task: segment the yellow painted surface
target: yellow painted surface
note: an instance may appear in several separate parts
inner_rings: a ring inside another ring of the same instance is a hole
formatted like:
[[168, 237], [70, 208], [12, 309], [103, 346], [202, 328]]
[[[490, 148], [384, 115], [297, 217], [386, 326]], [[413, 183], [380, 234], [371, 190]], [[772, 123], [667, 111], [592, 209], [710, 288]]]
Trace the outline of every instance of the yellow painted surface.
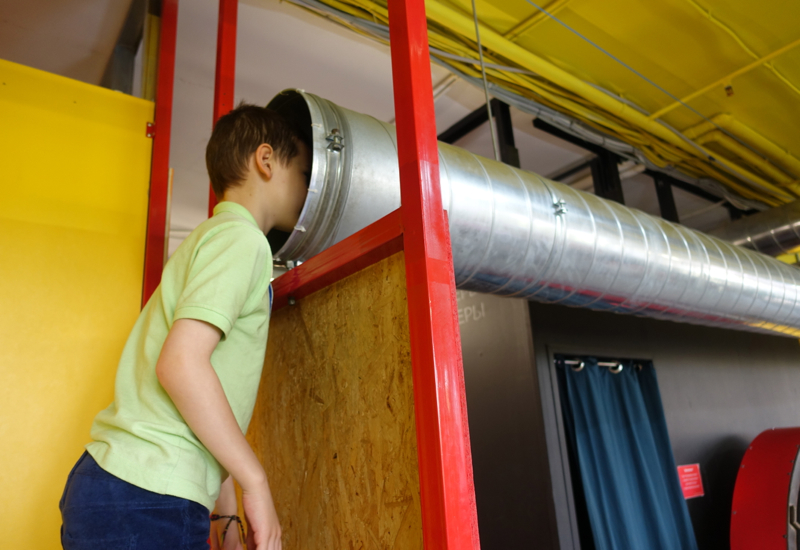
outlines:
[[145, 135], [145, 124], [153, 119], [153, 103], [0, 60], [0, 264], [0, 403], [0, 527], [3, 548], [59, 549], [60, 514], [57, 506], [69, 471], [88, 440], [90, 424], [95, 414], [111, 402], [116, 364], [128, 333], [138, 313], [141, 293], [151, 142]]

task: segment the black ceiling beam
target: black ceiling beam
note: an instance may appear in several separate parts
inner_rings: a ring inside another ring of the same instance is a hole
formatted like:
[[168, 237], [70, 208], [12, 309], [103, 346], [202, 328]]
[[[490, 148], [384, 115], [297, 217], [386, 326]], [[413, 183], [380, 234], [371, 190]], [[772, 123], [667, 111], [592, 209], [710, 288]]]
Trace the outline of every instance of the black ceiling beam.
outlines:
[[671, 222], [680, 223], [679, 217], [670, 181], [662, 173], [656, 172], [652, 177], [656, 190], [661, 217], [666, 220]]
[[495, 119], [500, 156], [503, 163], [519, 168], [520, 164], [519, 152], [515, 145], [512, 122], [509, 105], [496, 99], [491, 99], [492, 113]]
[[654, 179], [659, 178], [673, 186], [710, 202], [718, 202], [723, 199], [697, 186], [671, 176], [662, 172], [649, 169], [646, 169], [643, 173]]
[[624, 197], [618, 168], [619, 156], [604, 150], [593, 160], [590, 165], [595, 194], [600, 197], [615, 201], [624, 205]]
[[[678, 188], [705, 200], [713, 203], [717, 203], [725, 199], [708, 192], [697, 186], [679, 179], [673, 177], [667, 174], [650, 169], [646, 169], [643, 173], [654, 179], [658, 178], [670, 184], [670, 186]], [[722, 206], [728, 210], [730, 216], [733, 220], [758, 212], [755, 210], [741, 210], [729, 202], [725, 202]]]
[[454, 143], [482, 125], [488, 121], [488, 112], [485, 104], [473, 111], [441, 133], [437, 137], [438, 141], [450, 144]]
[[624, 204], [624, 197], [618, 168], [618, 164], [621, 160], [619, 156], [598, 145], [579, 138], [568, 133], [538, 118], [533, 120], [534, 127], [595, 154], [596, 156], [590, 163], [595, 195]]
[[555, 126], [548, 123], [543, 120], [537, 118], [533, 120], [533, 126], [536, 128], [591, 152], [599, 156], [602, 154], [611, 154], [618, 158], [619, 157], [605, 148], [597, 144], [589, 142], [566, 132]]
[[[496, 123], [498, 143], [501, 161], [512, 166], [519, 168], [520, 164], [519, 153], [515, 145], [510, 109], [508, 105], [496, 99], [491, 99], [492, 113]], [[486, 103], [470, 113], [437, 136], [438, 141], [452, 144], [470, 133], [488, 121], [489, 117]]]

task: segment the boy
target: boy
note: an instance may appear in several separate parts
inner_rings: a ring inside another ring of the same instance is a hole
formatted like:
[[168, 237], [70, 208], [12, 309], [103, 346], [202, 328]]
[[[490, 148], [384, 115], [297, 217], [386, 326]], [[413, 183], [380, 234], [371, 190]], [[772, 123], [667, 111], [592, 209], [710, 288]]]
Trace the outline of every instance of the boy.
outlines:
[[[248, 548], [262, 550], [281, 549], [281, 530], [264, 470], [244, 437], [252, 414], [265, 353], [271, 302], [272, 255], [264, 234], [273, 228], [290, 231], [296, 224], [306, 197], [310, 168], [310, 150], [297, 129], [275, 111], [251, 105], [241, 105], [218, 121], [207, 146], [206, 163], [215, 194], [221, 199], [212, 218], [202, 223], [180, 246], [165, 267], [161, 283], [143, 309], [124, 348], [117, 372], [114, 403], [96, 416], [87, 450], [70, 473], [60, 505], [63, 519], [62, 542], [65, 549], [208, 549], [209, 513], [219, 495], [218, 514], [235, 517], [236, 507], [231, 476], [240, 483], [248, 526]], [[221, 517], [228, 527], [226, 540], [238, 536], [239, 525]]]

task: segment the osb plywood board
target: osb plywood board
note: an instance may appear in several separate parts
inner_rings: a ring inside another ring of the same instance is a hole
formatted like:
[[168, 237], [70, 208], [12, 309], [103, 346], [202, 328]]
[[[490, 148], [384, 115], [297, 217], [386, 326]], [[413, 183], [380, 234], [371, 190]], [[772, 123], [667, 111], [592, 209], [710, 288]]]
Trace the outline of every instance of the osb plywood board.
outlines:
[[287, 550], [378, 549], [422, 549], [422, 537], [405, 279], [403, 253], [399, 253], [276, 312], [271, 321], [268, 349], [257, 403], [247, 436], [265, 466], [284, 532], [284, 546]]

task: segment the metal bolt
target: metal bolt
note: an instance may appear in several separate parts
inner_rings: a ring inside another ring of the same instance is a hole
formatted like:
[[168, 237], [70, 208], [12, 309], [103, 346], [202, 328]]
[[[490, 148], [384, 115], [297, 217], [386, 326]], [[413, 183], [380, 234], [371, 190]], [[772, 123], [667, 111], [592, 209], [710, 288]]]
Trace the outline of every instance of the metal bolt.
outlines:
[[326, 138], [329, 143], [327, 149], [334, 152], [340, 152], [344, 147], [344, 137], [339, 133], [339, 129], [333, 128], [330, 133]]

